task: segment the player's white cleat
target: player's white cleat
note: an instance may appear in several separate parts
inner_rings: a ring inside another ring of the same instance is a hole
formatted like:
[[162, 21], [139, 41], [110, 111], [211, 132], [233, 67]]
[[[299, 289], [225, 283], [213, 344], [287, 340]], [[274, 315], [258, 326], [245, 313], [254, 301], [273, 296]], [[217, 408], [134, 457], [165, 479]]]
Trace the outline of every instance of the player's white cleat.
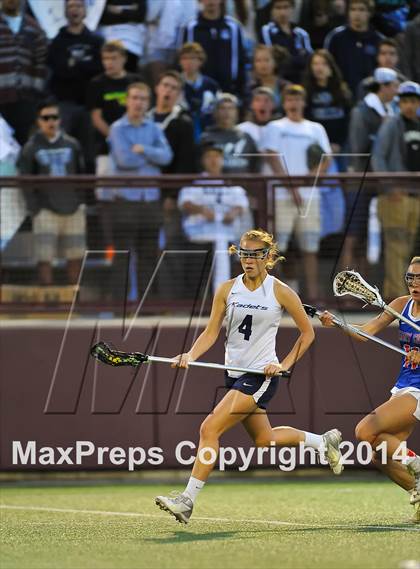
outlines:
[[176, 518], [181, 523], [187, 524], [192, 513], [193, 509], [193, 501], [185, 494], [174, 491], [169, 497], [163, 496], [157, 496], [155, 499], [155, 503], [163, 510], [168, 512]]
[[324, 451], [328, 462], [334, 474], [339, 475], [341, 474], [344, 468], [342, 461], [342, 455], [339, 446], [342, 441], [342, 437], [341, 432], [336, 429], [333, 429], [323, 434]]
[[407, 469], [409, 473], [413, 476], [415, 480], [415, 484], [412, 492], [410, 498], [410, 504], [414, 505], [420, 502], [420, 458], [417, 457], [407, 465]]

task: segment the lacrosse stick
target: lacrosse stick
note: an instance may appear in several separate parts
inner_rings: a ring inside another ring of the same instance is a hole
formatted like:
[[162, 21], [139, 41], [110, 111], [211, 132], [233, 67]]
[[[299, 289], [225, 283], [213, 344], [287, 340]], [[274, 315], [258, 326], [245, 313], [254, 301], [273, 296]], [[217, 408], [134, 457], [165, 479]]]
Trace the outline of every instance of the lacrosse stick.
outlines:
[[380, 294], [377, 288], [368, 284], [359, 273], [349, 270], [338, 273], [335, 277], [333, 283], [333, 289], [335, 296], [343, 296], [347, 294], [360, 299], [366, 303], [379, 307], [389, 314], [400, 320], [402, 320], [408, 324], [416, 330], [420, 332], [420, 326], [401, 314], [385, 303]]
[[[388, 342], [377, 337], [371, 335], [363, 331], [358, 328], [344, 322], [334, 315], [332, 320], [335, 325], [341, 329], [358, 335], [372, 341], [401, 354], [407, 357], [407, 353], [402, 349]], [[307, 314], [311, 317], [317, 316], [319, 318], [322, 314], [322, 312], [318, 310], [313, 306], [304, 304], [303, 306]]]
[[[125, 352], [116, 350], [112, 348], [104, 342], [99, 342], [92, 347], [90, 352], [93, 357], [106, 364], [113, 366], [128, 366], [137, 367], [143, 363], [156, 362], [173, 364], [175, 360], [170, 358], [151, 356], [138, 352]], [[204, 362], [190, 362], [190, 366], [209, 368], [220, 370], [228, 370], [236, 372], [265, 375], [263, 370], [252, 369]], [[278, 375], [284, 378], [291, 378], [291, 372], [286, 370], [278, 373]]]

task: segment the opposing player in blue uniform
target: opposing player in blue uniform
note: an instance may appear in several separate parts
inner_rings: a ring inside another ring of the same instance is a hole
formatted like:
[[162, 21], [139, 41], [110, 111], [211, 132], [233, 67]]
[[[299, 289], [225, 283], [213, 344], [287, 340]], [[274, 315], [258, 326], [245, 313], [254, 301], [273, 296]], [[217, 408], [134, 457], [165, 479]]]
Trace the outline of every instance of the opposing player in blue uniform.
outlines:
[[[367, 441], [372, 445], [374, 464], [383, 471], [396, 483], [409, 492], [410, 502], [415, 508], [413, 521], [420, 524], [420, 457], [413, 451], [400, 444], [406, 442], [420, 419], [420, 333], [408, 324], [400, 320], [399, 325], [399, 338], [401, 346], [408, 354], [402, 358], [400, 371], [395, 384], [391, 391], [392, 397], [360, 421], [356, 428], [356, 437], [361, 441]], [[415, 323], [420, 324], [420, 255], [412, 259], [405, 275], [405, 280], [409, 290], [409, 295], [400, 297], [389, 303], [392, 308]], [[373, 336], [388, 326], [395, 318], [385, 312], [359, 328]], [[381, 453], [375, 453], [375, 449], [385, 441], [388, 461], [382, 465]], [[327, 311], [320, 317], [324, 326], [334, 326], [331, 314]], [[361, 337], [354, 337], [363, 341]]]
[[[281, 371], [290, 369], [305, 353], [313, 341], [314, 332], [297, 294], [285, 284], [266, 272], [279, 260], [277, 246], [273, 240], [273, 236], [262, 230], [250, 230], [242, 236], [239, 249], [231, 251], [238, 253], [244, 273], [223, 283], [216, 292], [209, 321], [204, 331], [194, 343], [189, 352], [175, 356], [173, 367], [187, 368], [189, 364], [209, 350], [218, 338], [224, 320], [226, 325], [226, 346], [225, 363], [229, 366], [263, 370], [265, 375], [228, 371], [226, 381], [227, 393], [201, 425], [199, 448], [190, 479], [184, 491], [171, 496], [156, 496], [156, 503], [160, 508], [170, 513], [181, 523], [187, 523], [192, 513], [194, 503], [212, 470], [219, 450], [219, 438], [236, 424], [242, 423], [257, 447], [268, 447], [274, 445], [292, 447], [302, 444], [320, 451], [324, 450], [328, 463], [335, 474], [340, 474], [343, 468], [340, 449], [341, 433], [334, 428], [321, 435], [300, 430], [290, 427], [272, 427], [266, 413], [267, 404], [275, 394]], [[276, 354], [276, 336], [283, 309], [287, 310], [300, 332], [297, 341], [280, 364]]]

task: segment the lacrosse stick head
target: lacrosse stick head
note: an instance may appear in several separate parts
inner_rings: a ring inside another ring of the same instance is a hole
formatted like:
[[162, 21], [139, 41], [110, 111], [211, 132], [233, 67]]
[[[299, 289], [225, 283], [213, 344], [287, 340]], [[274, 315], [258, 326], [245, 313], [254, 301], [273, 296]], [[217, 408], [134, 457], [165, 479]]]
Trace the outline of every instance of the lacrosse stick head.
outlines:
[[117, 351], [104, 342], [100, 342], [91, 347], [90, 353], [94, 358], [106, 364], [114, 366], [128, 366], [137, 367], [148, 360], [148, 356], [138, 352], [127, 352]]
[[362, 276], [358, 272], [350, 270], [339, 272], [335, 277], [333, 283], [334, 296], [343, 296], [348, 294], [361, 300], [368, 304], [374, 305], [383, 308], [385, 304], [377, 288], [372, 286], [364, 280]]

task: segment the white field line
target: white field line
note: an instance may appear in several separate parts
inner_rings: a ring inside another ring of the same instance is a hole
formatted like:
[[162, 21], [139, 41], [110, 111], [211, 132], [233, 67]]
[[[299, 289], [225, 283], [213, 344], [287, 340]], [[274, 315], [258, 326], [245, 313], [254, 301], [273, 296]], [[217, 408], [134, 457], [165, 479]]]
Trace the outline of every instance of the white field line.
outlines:
[[[219, 522], [228, 523], [243, 523], [258, 524], [280, 526], [292, 526], [313, 527], [325, 529], [359, 529], [363, 528], [383, 530], [381, 529], [420, 532], [420, 527], [375, 525], [375, 526], [364, 524], [356, 525], [358, 524], [323, 524], [296, 522], [291, 522], [276, 520], [252, 519], [218, 518], [194, 516], [193, 521]], [[0, 504], [0, 509], [40, 511], [59, 513], [73, 513], [93, 515], [130, 517], [141, 518], [158, 518], [162, 520], [167, 519], [162, 514], [152, 514], [133, 512], [124, 512], [95, 510], [77, 509], [16, 505]]]

